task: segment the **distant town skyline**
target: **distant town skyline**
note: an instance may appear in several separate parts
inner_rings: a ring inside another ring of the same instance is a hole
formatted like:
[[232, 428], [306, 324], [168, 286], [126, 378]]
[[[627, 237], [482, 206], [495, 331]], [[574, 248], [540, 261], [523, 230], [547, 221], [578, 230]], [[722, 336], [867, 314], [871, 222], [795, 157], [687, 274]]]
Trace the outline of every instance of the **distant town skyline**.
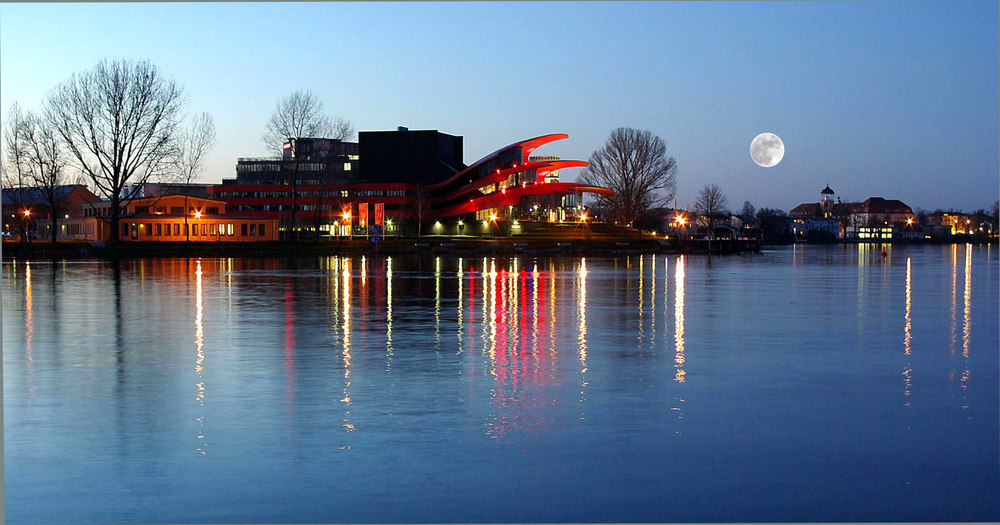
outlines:
[[[676, 205], [688, 208], [704, 184], [717, 183], [737, 211], [746, 200], [758, 207], [789, 209], [803, 202], [816, 202], [827, 183], [846, 203], [875, 196], [901, 200], [914, 208], [989, 209], [1000, 193], [997, 2], [921, 2], [592, 2], [0, 4], [0, 108], [4, 115], [14, 102], [35, 111], [55, 85], [107, 58], [148, 59], [187, 90], [187, 113], [209, 112], [215, 118], [218, 140], [200, 182], [215, 183], [234, 176], [237, 158], [269, 155], [260, 137], [278, 99], [298, 89], [310, 89], [323, 100], [328, 114], [350, 120], [358, 130], [431, 129], [464, 137], [464, 161], [469, 164], [503, 146], [542, 134], [567, 133], [570, 137], [537, 153], [586, 161], [617, 126], [647, 130], [663, 138], [678, 165]], [[760, 168], [750, 157], [750, 141], [768, 131], [784, 141], [785, 157], [773, 168]], [[565, 170], [563, 180], [575, 180], [580, 170]]]

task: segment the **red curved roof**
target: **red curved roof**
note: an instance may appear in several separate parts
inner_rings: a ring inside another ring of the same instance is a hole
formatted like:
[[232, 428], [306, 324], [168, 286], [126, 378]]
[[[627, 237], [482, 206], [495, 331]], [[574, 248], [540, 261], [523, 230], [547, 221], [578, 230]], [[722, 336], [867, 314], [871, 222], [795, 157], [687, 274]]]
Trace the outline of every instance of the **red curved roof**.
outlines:
[[542, 145], [557, 140], [568, 138], [568, 135], [563, 133], [556, 133], [537, 137], [523, 141], [514, 143], [499, 149], [483, 157], [464, 169], [444, 181], [428, 186], [429, 191], [443, 187], [457, 179], [459, 177], [477, 168], [481, 165], [505, 151], [511, 148], [520, 146], [522, 149], [522, 161], [527, 158], [530, 153]]
[[510, 175], [521, 171], [536, 170], [547, 168], [551, 171], [564, 168], [577, 167], [585, 167], [589, 164], [583, 161], [563, 160], [557, 161], [544, 161], [526, 164], [516, 167], [511, 167], [472, 181], [458, 189], [441, 196], [433, 198], [432, 201], [438, 202], [448, 200], [461, 194], [478, 190], [480, 188], [501, 182], [507, 179]]
[[436, 210], [431, 213], [431, 217], [446, 217], [470, 213], [485, 209], [517, 205], [522, 197], [538, 195], [579, 193], [588, 192], [612, 195], [613, 191], [607, 189], [573, 183], [561, 183], [533, 184], [509, 188], [504, 191], [496, 192], [466, 201], [460, 204]]

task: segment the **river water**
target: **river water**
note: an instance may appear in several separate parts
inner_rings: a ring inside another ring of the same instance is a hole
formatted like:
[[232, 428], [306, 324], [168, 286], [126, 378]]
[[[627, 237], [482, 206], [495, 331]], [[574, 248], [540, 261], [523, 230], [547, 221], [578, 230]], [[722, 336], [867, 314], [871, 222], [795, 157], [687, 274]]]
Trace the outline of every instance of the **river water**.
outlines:
[[4, 262], [2, 270], [5, 509], [7, 523], [690, 522], [742, 521], [1000, 521], [1000, 438], [998, 390], [998, 249], [983, 245], [892, 246], [838, 245], [782, 247], [755, 255], [720, 257], [657, 255], [582, 258], [336, 257], [301, 259], [143, 259], [122, 261]]

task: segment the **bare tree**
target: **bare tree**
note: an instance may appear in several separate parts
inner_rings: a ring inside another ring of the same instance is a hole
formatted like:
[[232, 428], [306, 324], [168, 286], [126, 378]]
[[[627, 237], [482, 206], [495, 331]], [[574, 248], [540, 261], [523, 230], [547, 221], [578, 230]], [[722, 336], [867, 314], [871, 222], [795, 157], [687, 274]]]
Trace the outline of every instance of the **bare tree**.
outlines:
[[344, 141], [352, 139], [355, 133], [353, 123], [341, 118], [332, 118], [323, 111], [323, 102], [309, 90], [298, 90], [278, 101], [262, 135], [262, 140], [271, 151], [278, 155], [282, 153], [283, 144], [290, 138], [327, 138]]
[[64, 169], [67, 159], [56, 132], [48, 121], [43, 120], [31, 111], [25, 113], [24, 125], [18, 128], [23, 137], [19, 141], [27, 151], [26, 159], [29, 177], [33, 191], [37, 192], [43, 202], [49, 206], [51, 227], [51, 242], [57, 242], [57, 228], [61, 194], [60, 187], [64, 182]]
[[24, 189], [30, 184], [30, 175], [27, 146], [23, 142], [24, 134], [22, 130], [27, 124], [27, 115], [15, 101], [8, 111], [4, 123], [3, 133], [4, 159], [2, 173], [2, 184], [7, 190], [7, 197], [14, 206], [16, 210], [14, 217], [22, 242], [27, 242], [27, 219], [25, 202], [26, 194]]
[[675, 160], [667, 154], [664, 140], [650, 132], [626, 128], [618, 128], [613, 131], [604, 146], [591, 155], [588, 166], [580, 177], [581, 182], [614, 190], [614, 195], [598, 197], [597, 207], [603, 209], [610, 219], [629, 224], [639, 219], [652, 208], [666, 205], [675, 196], [677, 167]]
[[430, 210], [430, 191], [423, 185], [417, 184], [414, 189], [412, 204], [417, 227], [418, 239], [422, 237], [422, 226]]
[[180, 131], [174, 160], [175, 166], [175, 174], [180, 182], [184, 185], [183, 193], [184, 197], [184, 215], [186, 240], [190, 241], [190, 229], [188, 221], [188, 197], [190, 193], [190, 185], [204, 169], [204, 160], [216, 143], [216, 134], [214, 120], [208, 112], [202, 112], [193, 119], [188, 126]]
[[53, 90], [46, 99], [46, 116], [53, 123], [75, 162], [99, 191], [111, 201], [110, 240], [115, 243], [120, 240], [120, 220], [122, 205], [133, 197], [128, 184], [138, 187], [152, 178], [168, 172], [176, 155], [176, 143], [184, 98], [182, 88], [172, 80], [166, 79], [150, 61], [103, 60], [92, 69], [72, 76]]
[[693, 206], [694, 210], [701, 216], [703, 221], [707, 224], [708, 230], [709, 252], [711, 254], [711, 242], [713, 235], [713, 229], [714, 225], [723, 215], [726, 207], [727, 199], [718, 186], [712, 182], [704, 186], [697, 196]]

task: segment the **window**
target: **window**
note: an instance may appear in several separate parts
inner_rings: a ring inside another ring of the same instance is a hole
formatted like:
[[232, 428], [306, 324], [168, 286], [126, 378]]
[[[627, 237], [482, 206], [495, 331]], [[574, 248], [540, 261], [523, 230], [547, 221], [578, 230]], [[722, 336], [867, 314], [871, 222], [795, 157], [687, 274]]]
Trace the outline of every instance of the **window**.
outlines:
[[206, 213], [208, 214], [215, 215], [219, 214], [219, 208], [217, 207], [208, 207]]
[[259, 233], [259, 236], [265, 236], [265, 224], [260, 224], [258, 229]]
[[163, 235], [162, 228], [162, 224], [158, 223], [155, 226], [156, 236], [161, 236]]
[[173, 215], [182, 215], [183, 213], [183, 207], [177, 206], [170, 208], [170, 213]]
[[241, 226], [241, 236], [247, 236], [247, 231], [248, 227], [246, 223], [242, 223]]
[[214, 223], [210, 225], [210, 235], [213, 236], [217, 236], [218, 234], [218, 225]]
[[230, 223], [226, 225], [227, 227], [227, 235], [229, 236], [233, 236], [234, 234], [234, 224]]
[[250, 224], [249, 227], [249, 235], [252, 236], [256, 236], [257, 234], [257, 225], [255, 224]]
[[124, 237], [128, 236], [129, 232], [129, 228], [128, 223], [121, 223], [121, 236]]
[[150, 223], [144, 225], [145, 227], [145, 233], [148, 237], [153, 235], [153, 225]]
[[180, 236], [181, 234], [181, 228], [180, 230], [181, 225], [178, 223], [173, 225], [173, 232], [174, 236]]

